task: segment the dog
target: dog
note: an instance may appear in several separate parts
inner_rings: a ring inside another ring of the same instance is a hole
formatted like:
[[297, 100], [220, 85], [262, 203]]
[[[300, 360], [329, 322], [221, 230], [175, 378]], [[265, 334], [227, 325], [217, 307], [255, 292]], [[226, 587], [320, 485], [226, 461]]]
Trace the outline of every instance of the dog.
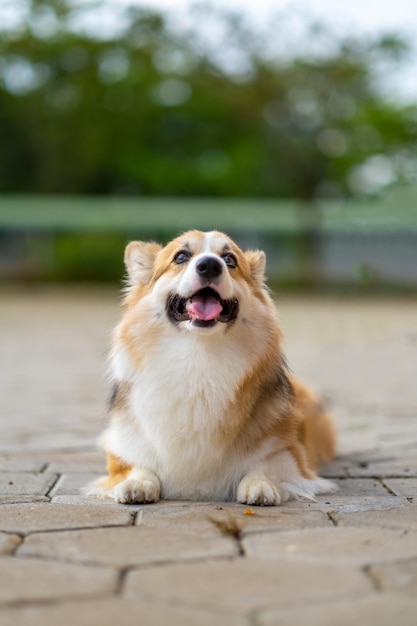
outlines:
[[101, 439], [108, 461], [108, 475], [98, 480], [90, 492], [100, 496], [109, 496], [122, 503], [153, 503], [160, 499], [220, 501], [236, 501], [250, 505], [278, 505], [292, 498], [310, 498], [334, 490], [334, 484], [316, 475], [317, 464], [332, 459], [335, 448], [335, 433], [332, 420], [313, 393], [290, 374], [282, 350], [282, 333], [273, 301], [264, 282], [265, 254], [261, 251], [242, 251], [231, 238], [220, 232], [202, 232], [194, 230], [185, 233], [163, 247], [156, 243], [132, 242], [126, 247], [125, 260], [128, 275], [122, 319], [114, 331], [110, 360], [113, 389], [110, 401], [109, 424]]

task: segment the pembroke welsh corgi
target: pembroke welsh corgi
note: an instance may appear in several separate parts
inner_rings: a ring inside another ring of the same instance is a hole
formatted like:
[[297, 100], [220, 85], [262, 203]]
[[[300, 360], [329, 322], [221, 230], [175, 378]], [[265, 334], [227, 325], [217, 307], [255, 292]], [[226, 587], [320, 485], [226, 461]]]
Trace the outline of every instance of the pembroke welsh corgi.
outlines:
[[125, 258], [128, 276], [123, 316], [114, 333], [111, 355], [111, 375], [113, 390], [110, 402], [110, 423], [101, 440], [108, 457], [108, 475], [98, 480], [90, 493], [112, 497], [121, 503], [151, 503], [161, 499], [236, 501], [252, 505], [277, 505], [293, 497], [311, 497], [334, 490], [333, 483], [316, 475], [317, 464], [330, 459], [334, 453], [335, 437], [333, 423], [313, 394], [289, 374], [282, 350], [282, 334], [274, 304], [264, 283], [265, 254], [260, 251], [243, 251], [227, 236], [220, 232], [189, 231], [162, 247], [155, 243], [132, 242], [126, 247]]

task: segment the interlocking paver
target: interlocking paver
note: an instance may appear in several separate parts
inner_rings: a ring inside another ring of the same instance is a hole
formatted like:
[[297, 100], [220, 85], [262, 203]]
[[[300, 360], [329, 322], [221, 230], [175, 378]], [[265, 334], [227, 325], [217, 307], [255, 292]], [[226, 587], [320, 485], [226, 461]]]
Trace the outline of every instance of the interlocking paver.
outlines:
[[4, 610], [1, 616], [1, 626], [57, 626], [57, 624], [68, 624], [79, 626], [112, 626], [121, 622], [126, 626], [160, 626], [164, 624], [171, 626], [248, 626], [247, 620], [243, 617], [231, 615], [213, 617], [211, 611], [198, 610], [174, 605], [164, 605], [152, 604], [139, 599], [114, 598], [110, 599], [94, 600], [84, 600], [80, 602], [62, 602], [57, 605], [43, 606], [37, 606]]
[[286, 503], [286, 507], [293, 509], [306, 510], [310, 511], [319, 510], [328, 513], [332, 513], [333, 511], [348, 512], [371, 510], [389, 509], [395, 506], [401, 507], [408, 504], [408, 499], [392, 495], [380, 496], [382, 495], [374, 496], [370, 495], [366, 496], [357, 495], [353, 492], [350, 497], [346, 496], [342, 491], [335, 494], [329, 494], [317, 496], [314, 502], [299, 501]]
[[10, 557], [0, 557], [0, 604], [9, 604], [33, 601], [44, 601], [80, 597], [88, 597], [100, 594], [108, 594], [114, 592], [117, 584], [117, 573], [109, 569], [93, 567], [84, 567], [77, 565], [65, 563], [58, 563], [45, 560]]
[[216, 537], [189, 533], [187, 529], [182, 532], [162, 529], [131, 527], [121, 528], [100, 528], [78, 531], [64, 531], [57, 533], [39, 533], [30, 535], [18, 549], [18, 555], [27, 555], [61, 559], [68, 561], [109, 565], [120, 567], [153, 563], [220, 557], [230, 557], [237, 554], [237, 547], [232, 539], [219, 533]]
[[30, 296], [22, 290], [1, 298], [0, 357], [7, 364], [0, 378], [0, 617], [1, 626], [109, 625], [121, 619], [127, 624], [220, 626], [295, 626], [306, 623], [319, 626], [366, 624], [414, 626], [416, 612], [417, 512], [417, 419], [415, 325], [417, 306], [416, 300], [345, 300], [278, 297], [277, 302], [285, 332], [288, 359], [293, 371], [329, 398], [339, 434], [339, 455], [320, 472], [338, 483], [339, 492], [319, 496], [313, 501], [295, 500], [273, 508], [248, 507], [232, 503], [161, 502], [154, 505], [120, 505], [112, 500], [87, 497], [78, 489], [105, 471], [105, 455], [95, 445], [104, 424], [105, 386], [102, 381], [109, 333], [119, 315], [116, 290], [85, 290], [33, 290]]
[[308, 512], [294, 510], [283, 507], [247, 507], [239, 504], [223, 503], [220, 507], [212, 504], [172, 503], [161, 503], [161, 506], [143, 507], [136, 519], [136, 524], [147, 527], [162, 528], [169, 530], [184, 530], [197, 532], [201, 534], [218, 534], [220, 526], [230, 523], [240, 529], [244, 534], [259, 531], [332, 526], [332, 523], [327, 514], [321, 511], [312, 511]]
[[13, 457], [4, 455], [0, 455], [0, 472], [39, 472], [46, 467], [46, 461], [42, 458], [30, 458], [19, 456]]
[[405, 479], [401, 478], [390, 478], [388, 479], [384, 479], [383, 482], [386, 487], [395, 494], [399, 496], [410, 497], [414, 497], [417, 493], [417, 478], [409, 478]]
[[396, 624], [403, 626], [415, 626], [415, 618], [417, 610], [417, 600], [390, 593], [385, 595], [376, 594], [363, 598], [352, 597], [341, 602], [308, 606], [295, 608], [290, 611], [274, 610], [266, 611], [258, 615], [256, 622], [260, 626], [298, 626], [305, 624], [312, 626], [353, 626], [354, 624], [366, 626], [392, 626]]
[[152, 568], [130, 572], [127, 576], [125, 591], [127, 597], [137, 596], [151, 600], [158, 597], [165, 603], [179, 603], [195, 607], [210, 609], [214, 612], [223, 612], [242, 613], [255, 610], [265, 606], [289, 606], [299, 604], [301, 596], [305, 602], [317, 602], [350, 595], [369, 592], [372, 586], [365, 574], [358, 569], [344, 566], [274, 561], [252, 558], [246, 558], [241, 560], [221, 561], [167, 566], [163, 568]]
[[411, 529], [417, 531], [417, 506], [405, 506], [382, 510], [369, 510], [350, 513], [340, 512], [334, 512], [332, 515], [339, 526], [375, 526], [383, 528], [396, 528], [403, 529], [407, 531]]
[[21, 495], [18, 494], [14, 495], [0, 495], [0, 505], [10, 503], [23, 503], [44, 502], [48, 502], [50, 501], [49, 497], [44, 496], [30, 495]]
[[320, 467], [320, 475], [327, 478], [347, 478], [350, 467], [356, 467], [356, 465], [347, 458], [340, 456], [332, 461], [325, 464]]
[[109, 507], [104, 504], [93, 506], [86, 504], [25, 503], [21, 504], [5, 504], [0, 507], [0, 530], [14, 531], [24, 533], [28, 533], [37, 531], [58, 530], [73, 528], [83, 528], [103, 526], [129, 525], [132, 521], [132, 514], [128, 507]]
[[61, 476], [60, 477], [49, 493], [49, 497], [53, 498], [57, 496], [68, 495], [75, 495], [79, 496], [86, 485], [100, 477], [104, 472], [102, 468], [101, 473], [92, 473], [87, 471], [79, 472], [66, 473]]
[[47, 458], [48, 464], [48, 471], [61, 474], [66, 473], [104, 473], [105, 467], [105, 454], [101, 451], [95, 452], [86, 452], [82, 453], [73, 452], [69, 454], [48, 454]]
[[406, 478], [413, 477], [417, 477], [417, 460], [414, 458], [408, 458], [401, 454], [401, 458], [393, 458], [379, 462], [374, 462], [366, 463], [363, 467], [352, 466], [347, 469], [348, 475], [351, 477], [402, 477]]
[[46, 495], [57, 479], [57, 475], [46, 473], [41, 474], [25, 472], [20, 473], [16, 472], [2, 472], [0, 475], [0, 501], [4, 498], [12, 496], [42, 495]]
[[298, 531], [290, 531], [279, 533], [270, 533], [251, 535], [243, 539], [243, 545], [247, 555], [267, 559], [290, 560], [299, 562], [322, 563], [334, 563], [336, 559], [338, 563], [362, 565], [417, 556], [417, 532], [413, 531], [406, 533], [402, 530], [375, 528], [371, 526], [365, 528], [337, 527], [330, 529], [307, 529], [302, 532]]
[[104, 505], [108, 508], [115, 507], [115, 508], [124, 507], [129, 509], [132, 513], [137, 510], [139, 505], [122, 505], [109, 498], [101, 498], [93, 496], [88, 496], [81, 493], [78, 495], [74, 494], [70, 495], [58, 495], [51, 498], [50, 501], [55, 504], [72, 504], [81, 505], [79, 504], [87, 505], [91, 507]]
[[[385, 497], [389, 494], [380, 481], [369, 478], [359, 478], [355, 479], [348, 478], [344, 479], [335, 479], [334, 482], [338, 485], [339, 489], [335, 495], [336, 499], [341, 497], [346, 498], [369, 496], [376, 497], [380, 496]], [[328, 499], [332, 500], [334, 494], [330, 494]]]

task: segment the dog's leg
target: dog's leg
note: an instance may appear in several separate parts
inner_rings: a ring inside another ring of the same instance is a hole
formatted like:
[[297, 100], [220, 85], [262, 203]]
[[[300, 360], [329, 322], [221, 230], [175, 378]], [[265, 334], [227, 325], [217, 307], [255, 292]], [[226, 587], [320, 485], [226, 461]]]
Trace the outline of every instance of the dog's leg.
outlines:
[[239, 483], [237, 494], [237, 500], [241, 503], [256, 505], [267, 506], [279, 505], [281, 501], [281, 497], [273, 483], [264, 476], [256, 473], [247, 473]]
[[240, 481], [237, 491], [237, 498], [238, 502], [252, 505], [269, 506], [279, 505], [289, 499], [290, 495], [282, 482], [301, 477], [298, 464], [293, 455], [277, 441], [270, 440], [262, 445], [253, 455], [248, 470]]
[[117, 484], [113, 489], [112, 495], [116, 501], [127, 504], [140, 503], [150, 503], [157, 502], [160, 497], [160, 492], [161, 488], [159, 479], [155, 473], [151, 470], [146, 468], [140, 468], [134, 467], [123, 481]]
[[336, 487], [330, 481], [320, 478], [306, 466], [304, 450], [300, 444], [296, 444], [291, 447], [262, 455], [261, 450], [248, 473], [244, 475], [239, 484], [237, 491], [237, 498], [238, 502], [249, 504], [270, 506], [277, 505], [295, 497], [304, 497], [312, 500], [316, 494], [334, 491]]

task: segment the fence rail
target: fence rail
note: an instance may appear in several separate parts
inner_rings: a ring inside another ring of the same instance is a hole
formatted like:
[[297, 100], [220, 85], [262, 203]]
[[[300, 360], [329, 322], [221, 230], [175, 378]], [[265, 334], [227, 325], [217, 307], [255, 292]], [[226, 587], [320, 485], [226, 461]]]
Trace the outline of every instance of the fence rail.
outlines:
[[61, 196], [36, 196], [0, 195], [0, 230], [11, 229], [15, 230], [94, 231], [99, 232], [111, 231], [142, 230], [146, 232], [163, 229], [179, 231], [192, 227], [229, 229], [245, 231], [260, 230], [295, 233], [304, 228], [313, 225], [321, 230], [354, 231], [370, 230], [379, 232], [384, 231], [417, 229], [417, 191], [412, 193], [393, 194], [382, 201], [323, 201], [308, 205], [302, 205], [294, 200], [261, 199], [187, 198], [160, 198]]
[[311, 205], [302, 205], [293, 200], [160, 198], [21, 196], [0, 196], [0, 278], [19, 280], [49, 279], [60, 280], [114, 280], [122, 275], [123, 248], [127, 240], [138, 238], [166, 241], [174, 235], [191, 228], [224, 230], [236, 238], [243, 247], [260, 247], [267, 251], [269, 276], [274, 280], [290, 284], [331, 284], [376, 286], [381, 285], [417, 289], [417, 193], [411, 188], [405, 188], [378, 201], [322, 202]]

